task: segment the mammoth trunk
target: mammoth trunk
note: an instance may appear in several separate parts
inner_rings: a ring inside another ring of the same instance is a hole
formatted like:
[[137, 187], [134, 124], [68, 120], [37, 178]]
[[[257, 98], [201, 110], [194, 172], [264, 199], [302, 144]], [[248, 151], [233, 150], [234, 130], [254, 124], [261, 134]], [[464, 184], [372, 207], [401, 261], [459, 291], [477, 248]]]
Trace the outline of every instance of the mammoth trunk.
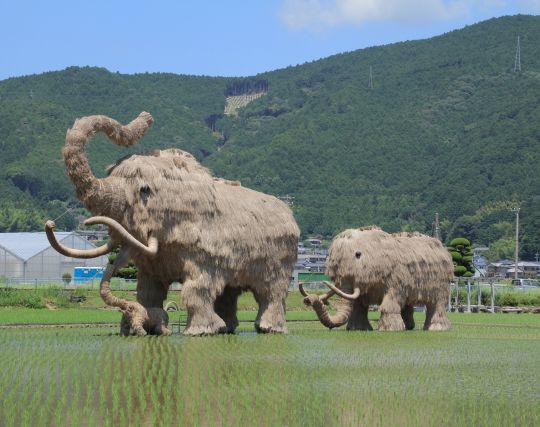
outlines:
[[118, 308], [122, 310], [126, 310], [129, 303], [125, 300], [117, 297], [113, 295], [110, 289], [110, 280], [112, 276], [114, 269], [113, 265], [108, 265], [103, 279], [100, 284], [100, 295], [103, 300], [107, 305]]
[[115, 120], [103, 115], [88, 116], [76, 120], [72, 128], [67, 131], [65, 143], [63, 150], [63, 155], [68, 175], [75, 186], [78, 198], [84, 203], [87, 208], [94, 212], [99, 211], [104, 195], [114, 201], [113, 196], [116, 192], [113, 183], [105, 179], [97, 179], [92, 172], [85, 151], [85, 147], [91, 137], [98, 133], [103, 133], [117, 145], [128, 146], [132, 145], [140, 140], [153, 121], [152, 117], [149, 113], [143, 112], [137, 118], [127, 125], [123, 126]]
[[335, 315], [330, 315], [326, 307], [322, 301], [316, 298], [311, 304], [317, 315], [322, 324], [330, 329], [344, 325], [348, 320], [351, 314], [353, 306], [353, 302], [344, 299], [340, 299], [338, 305], [337, 311]]

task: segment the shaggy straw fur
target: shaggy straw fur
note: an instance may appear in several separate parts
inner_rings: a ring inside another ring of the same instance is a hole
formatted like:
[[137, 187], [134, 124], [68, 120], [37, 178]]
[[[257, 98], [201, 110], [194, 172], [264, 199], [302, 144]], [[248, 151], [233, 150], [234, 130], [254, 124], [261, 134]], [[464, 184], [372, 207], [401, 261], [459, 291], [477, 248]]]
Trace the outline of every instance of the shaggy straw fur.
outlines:
[[[137, 300], [145, 308], [162, 307], [171, 281], [182, 282], [182, 298], [187, 308], [188, 316], [185, 334], [194, 335], [234, 332], [237, 325], [236, 300], [242, 290], [252, 291], [259, 306], [255, 327], [259, 332], [286, 332], [285, 307], [288, 285], [295, 262], [299, 230], [287, 205], [274, 197], [242, 187], [238, 182], [215, 178], [188, 153], [178, 149], [158, 150], [144, 154], [127, 156], [111, 167], [106, 178], [99, 179], [94, 176], [89, 166], [84, 149], [89, 138], [97, 132], [103, 132], [118, 145], [131, 145], [141, 137], [153, 121], [149, 113], [143, 113], [126, 127], [105, 116], [91, 116], [78, 119], [67, 133], [63, 153], [68, 173], [76, 188], [78, 197], [93, 214], [108, 217], [115, 220], [137, 240], [148, 247], [150, 239], [156, 239], [158, 246], [157, 255], [153, 257], [130, 245], [132, 258], [138, 268]], [[111, 235], [114, 242], [122, 243], [125, 239], [111, 226]]]
[[449, 254], [439, 240], [417, 233], [406, 233], [388, 234], [376, 226], [346, 230], [335, 237], [330, 248], [326, 272], [341, 290], [351, 294], [355, 289], [361, 293], [354, 301], [341, 300], [337, 313], [333, 316], [329, 315], [320, 297], [313, 295], [306, 295], [305, 304], [312, 305], [322, 323], [331, 329], [347, 323], [347, 329], [355, 329], [368, 330], [372, 329], [367, 318], [369, 304], [379, 304], [381, 313], [378, 329], [382, 331], [397, 331], [414, 328], [414, 305], [426, 305], [425, 330], [447, 330], [450, 326], [446, 311], [449, 292], [449, 283], [453, 277], [453, 264]]

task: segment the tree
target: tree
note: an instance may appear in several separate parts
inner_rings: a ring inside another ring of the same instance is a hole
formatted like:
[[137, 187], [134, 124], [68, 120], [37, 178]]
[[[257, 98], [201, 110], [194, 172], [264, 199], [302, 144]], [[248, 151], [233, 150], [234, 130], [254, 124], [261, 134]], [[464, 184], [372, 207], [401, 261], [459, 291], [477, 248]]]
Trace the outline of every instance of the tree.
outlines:
[[[138, 270], [134, 263], [131, 260], [125, 267], [121, 268], [115, 273], [115, 277], [119, 277], [125, 279], [131, 279], [129, 280], [137, 279]], [[108, 257], [110, 264], [113, 264], [116, 259], [119, 250], [115, 249]]]
[[527, 260], [534, 260], [537, 253], [540, 253], [540, 196], [535, 196], [526, 200], [522, 205], [520, 212], [521, 227], [520, 236], [520, 257]]
[[457, 277], [471, 277], [474, 275], [473, 258], [473, 252], [471, 244], [469, 240], [463, 237], [459, 237], [452, 240], [449, 245], [448, 248], [454, 264], [454, 275]]
[[486, 258], [491, 262], [499, 260], [504, 259], [512, 258], [514, 256], [515, 246], [515, 239], [512, 237], [504, 237], [490, 244], [489, 249], [486, 253]]

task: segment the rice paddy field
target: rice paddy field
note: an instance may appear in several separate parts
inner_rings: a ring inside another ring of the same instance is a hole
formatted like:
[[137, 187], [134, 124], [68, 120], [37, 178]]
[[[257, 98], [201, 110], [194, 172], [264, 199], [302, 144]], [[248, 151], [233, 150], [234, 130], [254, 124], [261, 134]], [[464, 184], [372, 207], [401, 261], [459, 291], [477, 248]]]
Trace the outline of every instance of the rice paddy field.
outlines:
[[[437, 333], [418, 330], [396, 333], [329, 331], [315, 321], [290, 321], [288, 335], [256, 335], [252, 323], [242, 323], [236, 335], [189, 338], [176, 334], [170, 337], [121, 338], [116, 328], [98, 326], [85, 328], [9, 327], [0, 330], [0, 391], [0, 426], [7, 426], [226, 426], [233, 425], [274, 426], [349, 426], [372, 425], [387, 426], [540, 425], [540, 316], [531, 314], [468, 314], [452, 313], [452, 331]], [[419, 326], [423, 313], [416, 313]]]

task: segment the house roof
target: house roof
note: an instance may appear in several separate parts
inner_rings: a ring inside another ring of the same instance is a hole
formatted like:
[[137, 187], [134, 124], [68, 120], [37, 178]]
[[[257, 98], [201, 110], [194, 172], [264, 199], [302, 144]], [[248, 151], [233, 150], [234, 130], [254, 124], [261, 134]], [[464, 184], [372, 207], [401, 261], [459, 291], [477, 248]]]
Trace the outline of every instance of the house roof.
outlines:
[[[46, 232], [16, 232], [12, 233], [0, 233], [0, 246], [19, 258], [25, 261], [29, 259], [48, 248], [51, 246], [46, 236]], [[58, 242], [73, 234], [80, 238], [76, 233], [70, 232], [55, 232]]]

